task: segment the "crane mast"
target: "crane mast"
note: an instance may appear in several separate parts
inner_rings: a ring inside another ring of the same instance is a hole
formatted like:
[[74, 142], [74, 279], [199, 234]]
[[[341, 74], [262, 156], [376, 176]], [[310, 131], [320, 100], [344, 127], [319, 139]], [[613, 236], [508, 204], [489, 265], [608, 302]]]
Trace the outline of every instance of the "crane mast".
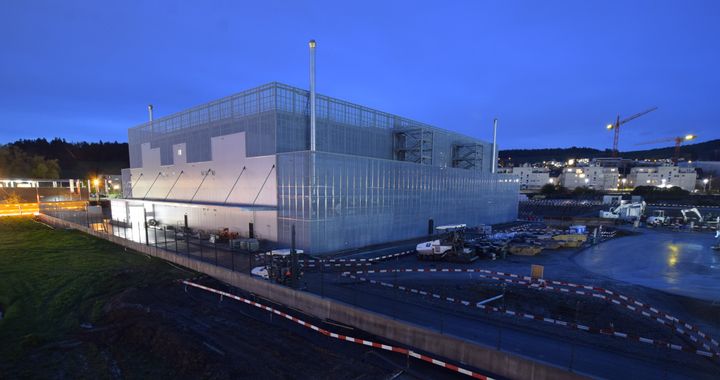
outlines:
[[615, 124], [608, 124], [607, 127], [608, 130], [614, 130], [613, 144], [613, 148], [612, 153], [613, 157], [617, 157], [618, 153], [618, 149], [620, 132], [620, 126], [626, 123], [635, 119], [658, 109], [658, 107], [653, 107], [646, 110], [635, 114], [626, 118], [622, 120], [620, 119], [620, 115], [618, 114]]
[[670, 138], [665, 138], [657, 140], [649, 141], [637, 144], [635, 145], [643, 145], [660, 143], [667, 142], [673, 142], [675, 143], [673, 159], [673, 163], [677, 163], [679, 159], [681, 146], [684, 142], [689, 141], [695, 139], [698, 135], [690, 134], [686, 134], [688, 135], [674, 137]]

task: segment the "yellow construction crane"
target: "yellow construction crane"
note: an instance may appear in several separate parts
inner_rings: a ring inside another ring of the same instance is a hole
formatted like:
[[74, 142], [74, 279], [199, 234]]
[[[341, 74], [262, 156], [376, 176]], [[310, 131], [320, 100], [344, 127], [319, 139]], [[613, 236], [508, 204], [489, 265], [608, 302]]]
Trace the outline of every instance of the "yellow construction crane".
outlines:
[[685, 142], [695, 139], [698, 135], [691, 134], [687, 134], [687, 135], [650, 141], [637, 144], [635, 145], [643, 145], [660, 143], [669, 142], [674, 142], [675, 144], [674, 154], [673, 158], [673, 162], [677, 163], [680, 155], [680, 151], [681, 145]]
[[620, 119], [620, 115], [618, 114], [615, 124], [609, 124], [605, 127], [609, 130], [614, 130], [613, 150], [612, 153], [613, 157], [617, 157], [618, 153], [619, 136], [620, 130], [620, 126], [628, 122], [646, 114], [658, 109], [658, 107], [654, 107], [649, 109], [626, 118], [622, 120]]

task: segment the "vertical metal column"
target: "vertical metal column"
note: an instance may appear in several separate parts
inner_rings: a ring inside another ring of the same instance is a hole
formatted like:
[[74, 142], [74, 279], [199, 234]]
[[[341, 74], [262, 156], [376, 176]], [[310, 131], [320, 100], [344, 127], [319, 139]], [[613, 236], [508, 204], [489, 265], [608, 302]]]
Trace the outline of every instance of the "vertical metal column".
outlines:
[[309, 40], [310, 58], [310, 150], [315, 152], [316, 148], [316, 97], [315, 80], [316, 82], [315, 73], [315, 54], [316, 44], [315, 40]]
[[148, 231], [147, 214], [143, 204], [144, 223], [143, 224], [145, 231], [145, 242], [149, 247], [149, 235]]
[[492, 167], [491, 168], [491, 173], [495, 173], [496, 172], [497, 162], [497, 123], [498, 119], [496, 117], [493, 122], [493, 145], [491, 163]]

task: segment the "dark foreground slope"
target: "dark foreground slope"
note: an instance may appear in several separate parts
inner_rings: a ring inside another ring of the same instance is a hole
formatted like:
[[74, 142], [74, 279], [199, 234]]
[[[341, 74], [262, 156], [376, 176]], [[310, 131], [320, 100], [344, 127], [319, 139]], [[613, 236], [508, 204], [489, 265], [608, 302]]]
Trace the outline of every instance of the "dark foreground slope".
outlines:
[[209, 378], [214, 379], [253, 378], [385, 378], [397, 372], [397, 358], [383, 358], [361, 346], [337, 342], [286, 326], [266, 313], [255, 313], [229, 300], [222, 300], [199, 292], [187, 291], [175, 280], [195, 275], [184, 270], [74, 231], [54, 230], [25, 218], [0, 218], [0, 305], [3, 315], [0, 325], [0, 378], [53, 378], [57, 379], [98, 378]]

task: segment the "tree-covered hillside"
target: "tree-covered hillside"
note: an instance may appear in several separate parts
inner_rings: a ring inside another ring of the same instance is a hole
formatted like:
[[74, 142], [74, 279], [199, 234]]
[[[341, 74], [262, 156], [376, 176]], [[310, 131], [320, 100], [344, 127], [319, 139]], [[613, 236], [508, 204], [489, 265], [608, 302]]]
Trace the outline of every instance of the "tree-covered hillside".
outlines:
[[[538, 149], [524, 149], [502, 150], [499, 153], [500, 159], [505, 162], [511, 157], [513, 165], [519, 165], [525, 163], [533, 163], [545, 161], [566, 161], [572, 158], [587, 158], [610, 157], [613, 153], [609, 150], [601, 150], [590, 148], [572, 147], [570, 148]], [[684, 145], [681, 148], [681, 152], [680, 156], [686, 160], [720, 161], [720, 139], [700, 143]], [[665, 147], [656, 149], [620, 152], [619, 156], [624, 158], [633, 159], [669, 159], [673, 157], [674, 153], [674, 147]]]
[[68, 142], [63, 139], [55, 138], [49, 141], [43, 138], [32, 140], [19, 140], [6, 145], [6, 147], [14, 147], [32, 156], [39, 156], [49, 160], [56, 160], [60, 168], [60, 177], [67, 178], [84, 178], [97, 174], [119, 174], [121, 169], [129, 167], [128, 148], [128, 143], [110, 142]]

